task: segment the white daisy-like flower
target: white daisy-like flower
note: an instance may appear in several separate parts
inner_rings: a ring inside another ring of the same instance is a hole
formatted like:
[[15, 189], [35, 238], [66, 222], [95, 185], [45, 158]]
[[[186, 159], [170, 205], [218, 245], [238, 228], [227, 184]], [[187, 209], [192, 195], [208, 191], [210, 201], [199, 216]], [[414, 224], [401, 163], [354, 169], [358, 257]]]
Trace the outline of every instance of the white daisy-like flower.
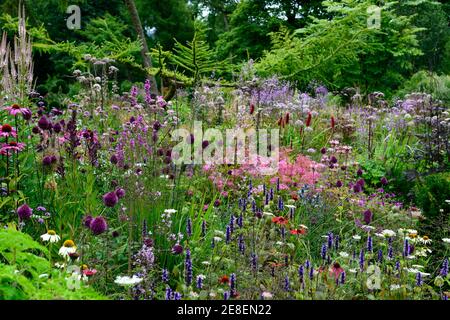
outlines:
[[219, 230], [214, 230], [215, 235], [220, 236], [224, 236], [225, 234], [223, 231]]
[[138, 277], [135, 275], [132, 276], [134, 277], [124, 276], [117, 276], [114, 282], [119, 285], [124, 286], [133, 286], [143, 281], [143, 279]]
[[351, 237], [355, 240], [360, 240], [361, 238], [362, 237], [358, 235], [354, 235]]
[[393, 284], [390, 286], [390, 290], [393, 291], [397, 290], [401, 288], [401, 286], [397, 284]]
[[263, 216], [270, 216], [268, 217], [273, 216], [274, 216], [274, 214], [270, 212], [263, 212]]
[[420, 273], [422, 277], [423, 276], [430, 276], [430, 273], [427, 273], [423, 272], [418, 268], [406, 268], [405, 270], [409, 272], [410, 273], [416, 274]]
[[441, 240], [445, 243], [449, 243], [450, 245], [450, 238], [444, 238]]
[[63, 256], [64, 257], [69, 257], [69, 254], [75, 253], [77, 249], [76, 245], [75, 244], [72, 240], [66, 240], [63, 244], [63, 245], [59, 250], [59, 255]]
[[408, 229], [406, 230], [410, 235], [411, 236], [417, 236], [418, 232], [417, 230], [413, 229]]
[[164, 212], [168, 214], [173, 214], [177, 212], [177, 210], [173, 209], [165, 209]]
[[427, 236], [422, 236], [424, 237], [419, 237], [418, 240], [420, 243], [425, 244], [429, 244], [433, 241]]
[[348, 271], [351, 273], [358, 273], [358, 270], [356, 269], [349, 269]]
[[210, 261], [202, 261], [201, 263], [204, 265], [210, 265], [211, 264]]
[[375, 236], [382, 238], [386, 238], [385, 237], [382, 233], [375, 233]]
[[214, 242], [218, 242], [222, 241], [222, 238], [217, 236], [213, 238]]
[[309, 228], [305, 225], [301, 224], [298, 226], [303, 229], [307, 229]]
[[349, 253], [345, 252], [339, 252], [339, 255], [344, 258], [345, 258], [349, 257]]
[[283, 205], [287, 208], [292, 209], [296, 209], [296, 206], [288, 204]]
[[54, 243], [59, 241], [60, 240], [60, 236], [58, 236], [54, 230], [48, 230], [46, 234], [41, 235], [40, 237], [42, 240], [43, 241], [49, 241], [50, 243]]
[[368, 232], [376, 229], [375, 227], [367, 225], [363, 225], [361, 228], [366, 231]]
[[396, 232], [392, 230], [388, 229], [384, 229], [381, 233], [386, 237], [394, 237], [396, 236]]

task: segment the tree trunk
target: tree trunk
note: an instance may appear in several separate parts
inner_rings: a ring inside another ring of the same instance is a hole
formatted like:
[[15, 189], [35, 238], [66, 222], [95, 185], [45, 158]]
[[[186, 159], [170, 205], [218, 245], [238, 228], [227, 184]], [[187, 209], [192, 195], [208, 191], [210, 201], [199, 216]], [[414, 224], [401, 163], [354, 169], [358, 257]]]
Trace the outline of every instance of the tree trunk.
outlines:
[[[141, 39], [142, 43], [141, 56], [142, 54], [143, 63], [145, 68], [151, 68], [152, 66], [151, 58], [149, 55], [149, 50], [145, 36], [136, 6], [134, 0], [125, 0], [128, 10], [130, 14], [133, 25], [138, 36]], [[150, 80], [151, 86], [151, 92], [159, 95], [157, 85], [155, 77], [151, 75], [148, 75], [148, 79]]]

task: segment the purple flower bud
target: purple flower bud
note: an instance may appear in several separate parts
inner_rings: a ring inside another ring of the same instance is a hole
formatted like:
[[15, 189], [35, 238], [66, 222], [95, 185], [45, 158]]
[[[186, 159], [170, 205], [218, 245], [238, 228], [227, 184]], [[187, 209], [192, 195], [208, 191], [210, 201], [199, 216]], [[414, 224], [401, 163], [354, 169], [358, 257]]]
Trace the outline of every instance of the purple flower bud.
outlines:
[[103, 202], [105, 206], [109, 207], [113, 207], [117, 204], [118, 200], [118, 198], [115, 192], [108, 192], [110, 193], [106, 193], [103, 197]]
[[173, 246], [171, 251], [173, 252], [171, 253], [178, 255], [182, 253], [183, 251], [183, 247], [178, 243]]
[[83, 221], [83, 225], [88, 228], [90, 228], [91, 223], [93, 219], [94, 218], [90, 215], [88, 215], [84, 217]]
[[339, 188], [341, 188], [343, 184], [341, 180], [338, 180], [336, 183], [336, 187]]
[[33, 210], [26, 204], [24, 204], [17, 209], [17, 213], [21, 221], [22, 220], [27, 220], [32, 216], [32, 212]]
[[125, 195], [125, 190], [122, 188], [117, 188], [115, 192], [118, 199], [120, 199], [124, 197]]
[[360, 167], [357, 172], [357, 176], [362, 176], [363, 175], [363, 171]]
[[108, 228], [106, 220], [101, 216], [99, 216], [92, 220], [90, 224], [90, 228], [94, 235], [99, 235], [105, 232], [107, 229]]
[[51, 127], [51, 123], [49, 121], [46, 116], [42, 116], [38, 122], [38, 126], [43, 130], [47, 130]]
[[382, 177], [380, 181], [382, 185], [387, 185], [388, 183], [388, 182], [387, 178], [383, 177]]
[[370, 224], [372, 220], [372, 213], [369, 209], [365, 211], [364, 210], [363, 216], [364, 214], [364, 220], [366, 224]]

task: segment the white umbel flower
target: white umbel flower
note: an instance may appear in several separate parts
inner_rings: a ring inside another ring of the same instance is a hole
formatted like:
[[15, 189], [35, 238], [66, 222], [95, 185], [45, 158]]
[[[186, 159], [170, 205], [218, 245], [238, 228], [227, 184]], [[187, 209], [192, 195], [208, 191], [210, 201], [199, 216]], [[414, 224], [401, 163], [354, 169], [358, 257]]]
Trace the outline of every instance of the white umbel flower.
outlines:
[[43, 241], [53, 243], [57, 242], [60, 240], [60, 236], [58, 236], [54, 230], [48, 230], [46, 234], [41, 235], [40, 237], [42, 240]]

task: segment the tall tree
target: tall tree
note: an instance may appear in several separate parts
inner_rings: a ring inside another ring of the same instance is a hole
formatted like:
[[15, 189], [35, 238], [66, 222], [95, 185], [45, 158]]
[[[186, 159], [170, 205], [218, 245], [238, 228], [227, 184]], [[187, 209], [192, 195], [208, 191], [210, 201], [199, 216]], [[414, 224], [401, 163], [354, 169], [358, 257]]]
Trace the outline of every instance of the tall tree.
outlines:
[[[134, 0], [125, 0], [126, 4], [132, 20], [132, 22], [138, 36], [142, 43], [142, 48], [141, 53], [144, 65], [144, 67], [148, 68], [152, 68], [152, 64], [149, 49], [147, 43], [142, 25], [140, 19]], [[154, 93], [158, 93], [158, 89], [156, 81], [154, 76], [148, 75], [151, 85], [151, 89]]]

